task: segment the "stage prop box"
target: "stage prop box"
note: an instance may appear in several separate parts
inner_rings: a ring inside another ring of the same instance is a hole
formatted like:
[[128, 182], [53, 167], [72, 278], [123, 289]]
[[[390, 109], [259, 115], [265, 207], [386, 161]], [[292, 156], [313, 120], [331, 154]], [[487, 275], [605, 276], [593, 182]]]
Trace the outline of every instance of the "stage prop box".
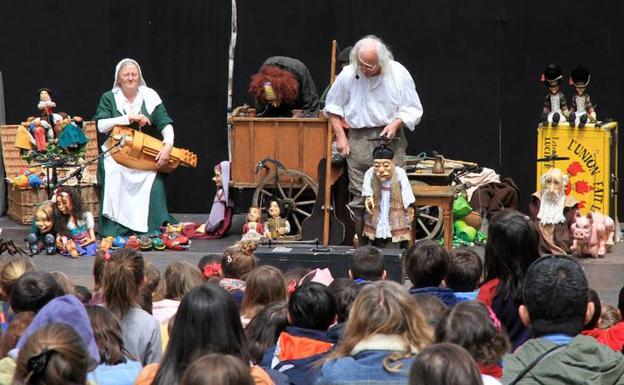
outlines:
[[549, 157], [554, 153], [560, 157], [569, 157], [569, 160], [557, 160], [549, 162], [537, 162], [537, 175], [536, 191], [541, 190], [541, 175], [552, 167], [556, 167], [569, 176], [569, 182], [566, 193], [578, 199], [580, 212], [585, 215], [590, 211], [598, 211], [615, 219], [617, 215], [617, 194], [619, 173], [617, 164], [618, 154], [618, 122], [610, 122], [599, 127], [587, 126], [581, 129], [577, 128], [571, 128], [566, 122], [555, 127], [538, 127], [537, 158]]
[[[294, 267], [302, 267], [311, 269], [318, 268], [329, 268], [334, 278], [348, 278], [349, 262], [350, 255], [356, 250], [348, 246], [330, 246], [330, 252], [320, 252], [314, 251], [314, 245], [289, 245], [271, 245], [273, 246], [260, 245], [255, 253], [261, 264], [270, 265], [276, 267], [285, 272]], [[403, 266], [403, 262], [402, 258], [403, 250], [387, 248], [381, 250], [384, 256], [388, 279], [402, 283], [404, 282]]]
[[[16, 222], [23, 225], [31, 223], [35, 208], [40, 201], [47, 199], [46, 189], [17, 188], [9, 185], [7, 189], [8, 203], [8, 216]], [[0, 135], [5, 173], [7, 177], [17, 176], [21, 168], [32, 167], [21, 156], [18, 149], [14, 147], [15, 137], [19, 125], [2, 125], [0, 129]], [[81, 195], [88, 210], [97, 218], [99, 214], [99, 195], [96, 177], [97, 169], [97, 161], [85, 170], [81, 184]], [[97, 133], [94, 122], [85, 122], [83, 126], [85, 134], [89, 140], [87, 144], [85, 157], [87, 161], [96, 158], [98, 154]], [[72, 172], [74, 168], [57, 168], [59, 180]], [[73, 178], [66, 183], [70, 185], [77, 185], [77, 180]]]

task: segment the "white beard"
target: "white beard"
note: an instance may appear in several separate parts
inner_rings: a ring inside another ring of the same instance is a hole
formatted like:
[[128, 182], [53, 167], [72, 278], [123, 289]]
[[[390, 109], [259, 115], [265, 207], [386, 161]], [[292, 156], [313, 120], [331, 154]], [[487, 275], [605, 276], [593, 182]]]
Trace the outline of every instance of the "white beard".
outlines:
[[562, 223], [566, 222], [566, 219], [563, 213], [566, 199], [565, 195], [557, 196], [551, 193], [546, 194], [542, 194], [542, 199], [540, 205], [540, 209], [537, 215], [537, 217], [542, 225], [548, 225]]

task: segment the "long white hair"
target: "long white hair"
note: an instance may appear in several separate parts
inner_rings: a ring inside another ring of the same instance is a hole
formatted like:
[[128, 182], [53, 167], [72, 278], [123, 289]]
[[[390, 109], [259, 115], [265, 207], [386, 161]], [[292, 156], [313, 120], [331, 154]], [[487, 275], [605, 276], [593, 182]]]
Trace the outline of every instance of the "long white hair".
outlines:
[[357, 70], [358, 62], [358, 57], [360, 49], [365, 48], [375, 48], [378, 56], [378, 62], [382, 72], [384, 72], [390, 69], [390, 62], [394, 59], [392, 53], [382, 40], [376, 36], [372, 35], [367, 35], [356, 42], [349, 54], [350, 63], [356, 71]]

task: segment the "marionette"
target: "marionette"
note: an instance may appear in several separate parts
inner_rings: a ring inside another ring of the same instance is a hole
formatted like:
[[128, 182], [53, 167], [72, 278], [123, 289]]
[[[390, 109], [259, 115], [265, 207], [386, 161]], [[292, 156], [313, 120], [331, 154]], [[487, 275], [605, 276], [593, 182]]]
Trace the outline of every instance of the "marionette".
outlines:
[[411, 237], [410, 223], [414, 212], [408, 209], [416, 201], [411, 185], [403, 168], [396, 166], [393, 160], [394, 154], [393, 150], [387, 144], [381, 144], [373, 150], [373, 166], [366, 171], [363, 182], [362, 195], [365, 199], [366, 214], [363, 235], [371, 240], [378, 247], [384, 246], [389, 240], [394, 243], [401, 243], [403, 247]]
[[41, 112], [41, 116], [47, 119], [48, 123], [52, 124], [52, 115], [56, 106], [56, 104], [51, 100], [52, 95], [52, 91], [47, 88], [42, 88], [37, 91], [39, 98], [39, 102], [37, 106]]
[[571, 127], [578, 126], [578, 128], [583, 128], [587, 122], [595, 123], [597, 119], [595, 110], [590, 99], [590, 95], [585, 92], [590, 82], [591, 76], [590, 70], [580, 65], [579, 65], [571, 71], [571, 76], [569, 82], [576, 90], [576, 94], [572, 97], [571, 110], [568, 121], [569, 121]]
[[264, 235], [265, 231], [264, 225], [262, 220], [262, 216], [261, 209], [256, 206], [251, 206], [248, 211], [247, 220], [243, 227], [243, 235], [241, 239], [242, 241], [246, 241], [250, 240], [255, 241], [260, 241]]
[[58, 136], [58, 143], [60, 147], [67, 151], [76, 151], [86, 144], [88, 140], [82, 129], [82, 118], [78, 117], [71, 119], [69, 115], [63, 118], [62, 123], [63, 128], [61, 132]]
[[547, 87], [548, 92], [544, 99], [544, 105], [541, 119], [541, 123], [545, 125], [550, 124], [553, 126], [557, 126], [560, 121], [563, 121], [568, 118], [569, 111], [565, 97], [560, 88], [562, 81], [562, 69], [557, 65], [551, 64], [546, 67], [541, 76], [541, 82]]
[[268, 209], [269, 217], [266, 224], [264, 233], [265, 237], [275, 240], [282, 238], [290, 232], [290, 224], [288, 220], [282, 217], [282, 208], [280, 204], [277, 200], [270, 201]]
[[92, 213], [86, 210], [82, 202], [82, 199], [78, 191], [74, 188], [66, 186], [62, 186], [55, 190], [52, 200], [55, 205], [55, 227], [57, 232], [56, 241], [56, 245], [61, 252], [74, 258], [77, 258], [82, 255], [89, 256], [94, 256], [97, 248], [94, 227], [94, 219]]
[[54, 225], [54, 212], [53, 203], [47, 200], [42, 202], [36, 207], [31, 231], [25, 239], [29, 247], [30, 251], [33, 255], [45, 250], [46, 254], [50, 255], [56, 252]]
[[229, 196], [230, 166], [230, 161], [223, 161], [214, 167], [214, 174], [213, 181], [215, 182], [217, 189], [213, 202], [209, 217], [205, 224], [198, 227], [195, 231], [203, 234], [197, 238], [212, 239], [216, 239], [224, 237], [229, 231], [231, 225], [233, 213], [233, 203]]

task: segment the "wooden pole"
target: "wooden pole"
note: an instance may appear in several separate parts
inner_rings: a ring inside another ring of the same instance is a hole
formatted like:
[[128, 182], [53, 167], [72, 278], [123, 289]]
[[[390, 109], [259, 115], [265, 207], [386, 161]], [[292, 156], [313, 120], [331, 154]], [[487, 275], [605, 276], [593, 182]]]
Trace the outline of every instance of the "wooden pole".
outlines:
[[[326, 151], [326, 161], [324, 194], [323, 241], [323, 246], [327, 247], [329, 243], [330, 217], [330, 210], [332, 209], [331, 194], [331, 163], [332, 149], [333, 129], [330, 121], [328, 121], [327, 126]], [[336, 40], [333, 40], [331, 47], [330, 81], [330, 86], [335, 81], [336, 58], [336, 50], [337, 45]]]

